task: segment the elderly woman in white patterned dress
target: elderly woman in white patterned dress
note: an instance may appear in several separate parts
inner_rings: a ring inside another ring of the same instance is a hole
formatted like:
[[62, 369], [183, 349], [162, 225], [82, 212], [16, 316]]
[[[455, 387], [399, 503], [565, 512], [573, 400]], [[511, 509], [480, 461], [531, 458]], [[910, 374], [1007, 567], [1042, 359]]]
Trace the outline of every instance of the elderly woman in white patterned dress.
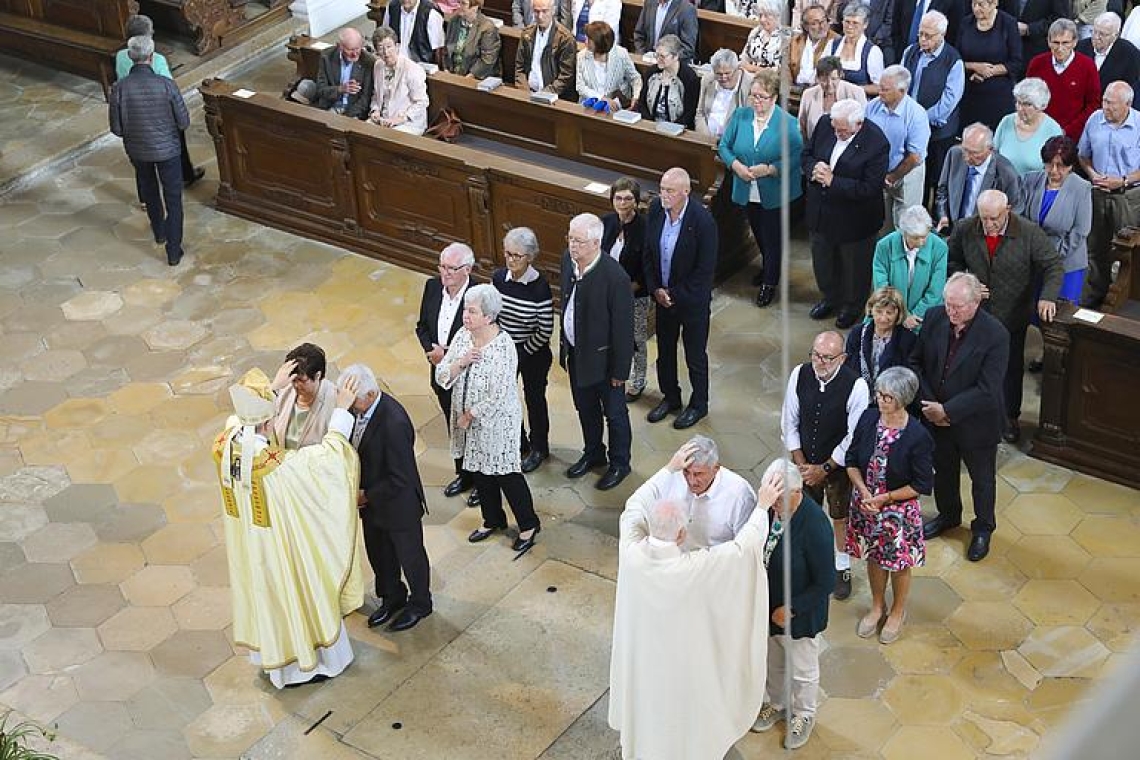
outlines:
[[758, 22], [747, 38], [740, 57], [742, 69], [752, 74], [764, 68], [778, 69], [789, 37], [781, 26], [782, 5], [775, 0], [758, 0], [754, 6]]
[[453, 458], [463, 458], [463, 470], [472, 472], [481, 501], [483, 524], [468, 536], [471, 543], [481, 542], [508, 525], [501, 499], [505, 495], [518, 524], [519, 534], [512, 547], [516, 551], [525, 551], [534, 545], [541, 524], [534, 511], [532, 496], [521, 470], [519, 432], [522, 422], [522, 410], [516, 383], [517, 355], [512, 338], [495, 323], [502, 306], [501, 294], [491, 285], [481, 284], [469, 288], [464, 296], [463, 327], [457, 332], [440, 364], [436, 368], [436, 380], [443, 388], [452, 390], [451, 423], [451, 445]]

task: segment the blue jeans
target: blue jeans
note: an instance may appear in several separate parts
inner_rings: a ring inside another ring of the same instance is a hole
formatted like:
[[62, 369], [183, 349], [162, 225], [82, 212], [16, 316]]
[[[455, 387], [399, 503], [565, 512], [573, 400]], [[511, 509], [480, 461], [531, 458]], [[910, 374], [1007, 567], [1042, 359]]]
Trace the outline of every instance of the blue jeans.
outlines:
[[183, 219], [182, 197], [183, 177], [180, 155], [163, 161], [153, 162], [132, 160], [142, 200], [146, 205], [153, 235], [156, 241], [165, 240], [166, 251], [168, 260], [174, 260], [182, 255]]

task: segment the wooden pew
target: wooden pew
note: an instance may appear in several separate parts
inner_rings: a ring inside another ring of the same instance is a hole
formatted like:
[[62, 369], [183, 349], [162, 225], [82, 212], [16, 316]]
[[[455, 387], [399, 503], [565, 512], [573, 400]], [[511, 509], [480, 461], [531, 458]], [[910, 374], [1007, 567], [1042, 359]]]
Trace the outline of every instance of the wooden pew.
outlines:
[[0, 48], [3, 52], [67, 71], [99, 82], [106, 97], [115, 78], [114, 54], [125, 45], [125, 22], [138, 5], [132, 0], [104, 0], [98, 3], [87, 0], [0, 0]]
[[515, 226], [529, 226], [537, 233], [541, 250], [536, 264], [556, 289], [568, 218], [579, 213], [607, 214], [611, 209], [607, 194], [589, 191], [583, 178], [452, 144], [389, 130], [260, 93], [248, 98], [234, 96], [235, 86], [220, 80], [208, 80], [201, 86], [207, 125], [217, 152], [220, 180], [216, 204], [220, 210], [346, 248], [425, 273], [436, 274], [439, 251], [450, 242], [466, 241], [475, 249], [483, 275], [504, 264], [501, 246], [503, 233]]
[[156, 27], [178, 34], [189, 35], [193, 41], [195, 53], [202, 56], [219, 48], [224, 37], [245, 23], [244, 9], [240, 5], [234, 6], [230, 0], [138, 0], [141, 12], [151, 17]]
[[[521, 38], [521, 28], [504, 25], [499, 31], [502, 45], [500, 55], [504, 81], [510, 84], [513, 80], [514, 74], [514, 67]], [[630, 53], [631, 58], [639, 73], [643, 75], [650, 73], [656, 68], [654, 64], [647, 63], [641, 54]]]

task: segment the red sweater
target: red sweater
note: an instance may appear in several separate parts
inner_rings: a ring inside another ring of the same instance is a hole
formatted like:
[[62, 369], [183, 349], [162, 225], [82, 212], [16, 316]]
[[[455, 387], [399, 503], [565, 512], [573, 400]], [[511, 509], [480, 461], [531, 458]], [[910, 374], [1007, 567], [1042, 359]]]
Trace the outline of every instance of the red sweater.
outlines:
[[1052, 52], [1037, 55], [1030, 62], [1024, 76], [1041, 78], [1046, 84], [1051, 94], [1049, 105], [1045, 110], [1062, 128], [1067, 136], [1079, 142], [1085, 124], [1090, 115], [1101, 106], [1101, 90], [1099, 74], [1093, 59], [1083, 54], [1074, 52], [1073, 59], [1061, 75], [1057, 74], [1053, 64]]

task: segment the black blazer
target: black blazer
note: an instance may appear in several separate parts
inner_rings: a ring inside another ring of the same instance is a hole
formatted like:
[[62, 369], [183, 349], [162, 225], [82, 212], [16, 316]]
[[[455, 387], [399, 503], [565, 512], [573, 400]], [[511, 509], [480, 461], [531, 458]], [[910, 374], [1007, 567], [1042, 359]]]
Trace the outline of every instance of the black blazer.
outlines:
[[[638, 210], [631, 222], [624, 226], [624, 241], [619, 260], [633, 284], [637, 286], [634, 290], [635, 297], [647, 295], [644, 280], [644, 249], [646, 230], [646, 216]], [[618, 215], [613, 212], [602, 217], [603, 227], [603, 235], [601, 244], [602, 252], [608, 256], [622, 228]]]
[[362, 435], [358, 448], [360, 463], [360, 487], [365, 493], [367, 504], [361, 511], [361, 517], [366, 523], [385, 530], [409, 530], [419, 523], [426, 512], [426, 500], [415, 457], [415, 429], [405, 409], [395, 398], [387, 394], [382, 394]]
[[[848, 332], [845, 351], [846, 355], [845, 364], [855, 371], [857, 375], [862, 376], [861, 363], [861, 356], [865, 356], [869, 367], [873, 367], [872, 358], [874, 327], [873, 322], [867, 321], [857, 325]], [[901, 325], [897, 325], [880, 358], [879, 372], [894, 366], [908, 366], [910, 354], [917, 339], [915, 333]], [[873, 384], [876, 374], [868, 384], [871, 396], [870, 401], [872, 406], [876, 405]]]
[[[909, 485], [921, 494], [931, 494], [933, 486], [933, 439], [921, 421], [911, 416], [906, 427], [902, 430], [898, 439], [892, 446], [887, 460], [886, 487], [892, 491]], [[876, 448], [876, 427], [880, 418], [879, 409], [867, 408], [858, 422], [846, 455], [845, 467], [858, 469], [865, 478], [867, 468]]]
[[[1140, 51], [1129, 41], [1119, 37], [1112, 46], [1099, 72], [1102, 94], [1109, 84], [1115, 81], [1122, 81], [1135, 88], [1140, 77]], [[1077, 42], [1076, 51], [1086, 55], [1094, 60], [1096, 55], [1091, 39], [1084, 39]]]
[[[913, 0], [896, 0], [893, 11], [892, 36], [895, 54], [901, 59], [902, 54], [908, 43], [908, 37], [917, 3]], [[947, 44], [953, 44], [957, 39], [958, 29], [962, 19], [966, 12], [968, 4], [962, 0], [931, 0], [927, 11], [937, 10], [947, 17], [948, 27], [944, 38]]]
[[[429, 352], [437, 339], [437, 323], [442, 302], [443, 286], [441, 279], [437, 276], [426, 281], [422, 295], [419, 316], [415, 328], [415, 333], [425, 353]], [[448, 345], [462, 325], [462, 306], [457, 312], [448, 333]], [[435, 379], [434, 367], [430, 367], [429, 372], [433, 389], [440, 391]], [[469, 277], [468, 287], [477, 283], [474, 277]]]
[[[804, 493], [802, 502], [790, 521], [788, 530], [782, 536], [772, 553], [767, 567], [770, 612], [784, 605], [783, 552], [788, 550], [791, 555], [791, 635], [793, 639], [815, 636], [827, 628], [830, 596], [835, 585], [834, 540], [831, 522], [819, 504]], [[785, 632], [770, 622], [770, 635], [778, 635]], [[773, 521], [770, 510], [769, 525]]]
[[[375, 58], [362, 51], [357, 61], [352, 66], [350, 78], [356, 80], [362, 87], [356, 95], [349, 95], [344, 115], [363, 120], [368, 118], [373, 94], [373, 78]], [[317, 107], [327, 110], [332, 107], [340, 97], [337, 88], [340, 84], [340, 53], [337, 45], [320, 54], [317, 83]]]
[[[711, 294], [717, 262], [718, 242], [718, 228], [710, 212], [695, 198], [690, 195], [681, 222], [681, 228], [672, 256], [668, 290], [677, 310], [684, 311], [702, 309], [707, 313], [711, 302]], [[660, 240], [666, 213], [658, 198], [648, 206], [644, 255], [644, 281], [649, 295], [663, 287], [660, 266]]]
[[[629, 278], [620, 264], [604, 253], [600, 254], [596, 265], [580, 280], [574, 279], [574, 265], [567, 251], [563, 256], [561, 271], [561, 321], [565, 321], [565, 312], [572, 296], [575, 300], [574, 320], [576, 344], [573, 355], [573, 382], [579, 387], [587, 387], [615, 379], [624, 380], [628, 378], [635, 348], [633, 329], [633, 298]], [[566, 368], [571, 349], [564, 331], [560, 331], [560, 365]]]
[[812, 170], [817, 162], [828, 163], [837, 139], [829, 117], [824, 115], [803, 149], [801, 167], [806, 183], [806, 219], [809, 230], [823, 235], [832, 243], [848, 243], [876, 236], [884, 221], [883, 187], [888, 168], [889, 144], [881, 129], [867, 119], [835, 165], [833, 179], [829, 188], [811, 180]]
[[961, 448], [981, 448], [998, 445], [1005, 423], [1003, 385], [1009, 354], [1009, 332], [994, 316], [979, 308], [950, 367], [946, 368], [951, 327], [944, 306], [940, 304], [928, 310], [910, 359], [910, 366], [920, 377], [920, 399], [941, 402], [951, 422], [950, 430]]
[[1019, 12], [1020, 0], [999, 0], [999, 9], [1007, 13], [1019, 22], [1028, 25], [1028, 34], [1022, 37], [1022, 65], [1025, 66], [1034, 56], [1048, 51], [1048, 30], [1053, 21], [1063, 17], [1071, 17], [1070, 0], [1027, 0], [1023, 8]]

